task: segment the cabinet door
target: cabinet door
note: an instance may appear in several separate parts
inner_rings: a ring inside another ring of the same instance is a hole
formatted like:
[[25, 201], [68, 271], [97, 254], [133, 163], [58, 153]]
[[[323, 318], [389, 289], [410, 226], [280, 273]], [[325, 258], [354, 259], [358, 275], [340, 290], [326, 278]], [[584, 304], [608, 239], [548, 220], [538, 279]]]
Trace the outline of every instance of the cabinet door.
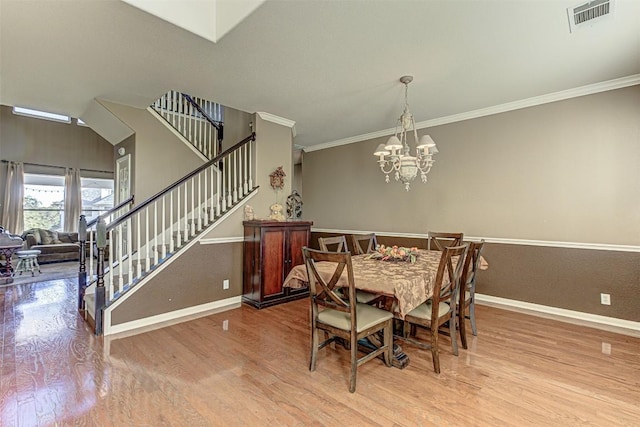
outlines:
[[243, 295], [247, 298], [258, 301], [260, 297], [260, 279], [259, 275], [260, 271], [260, 232], [259, 228], [253, 227], [245, 227], [245, 234], [243, 246], [243, 262], [244, 266], [243, 275]]
[[285, 277], [285, 230], [281, 228], [263, 228], [262, 243], [262, 295], [263, 299], [280, 296], [284, 294], [282, 285]]
[[302, 249], [304, 246], [308, 246], [309, 238], [309, 228], [293, 228], [289, 230], [289, 261], [287, 267], [287, 274], [294, 266], [304, 264], [304, 261], [302, 253]]

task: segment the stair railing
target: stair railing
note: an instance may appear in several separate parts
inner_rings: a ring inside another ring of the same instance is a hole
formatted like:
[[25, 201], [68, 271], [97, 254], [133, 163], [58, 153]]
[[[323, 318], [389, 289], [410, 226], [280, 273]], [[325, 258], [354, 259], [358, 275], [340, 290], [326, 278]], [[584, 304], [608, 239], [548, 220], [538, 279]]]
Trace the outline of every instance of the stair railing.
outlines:
[[[254, 190], [253, 179], [255, 163], [254, 159], [256, 135], [252, 134], [218, 155], [211, 160], [105, 226], [104, 251], [98, 246], [98, 265], [95, 302], [96, 333], [102, 333], [102, 310], [170, 257], [179, 249], [183, 247], [246, 196]], [[104, 257], [108, 270], [100, 265]], [[104, 305], [97, 302], [104, 301]]]
[[[93, 277], [88, 281], [87, 275], [87, 271], [92, 272], [94, 271], [94, 262], [97, 261], [97, 253], [95, 245], [96, 225], [100, 218], [109, 222], [125, 213], [134, 202], [134, 195], [91, 220], [87, 222], [85, 215], [80, 215], [78, 228], [79, 254], [79, 269], [78, 306], [79, 310], [84, 310], [84, 294], [88, 283]], [[87, 269], [87, 257], [89, 261], [89, 268]]]
[[151, 107], [173, 127], [201, 153], [208, 159], [216, 157], [222, 149], [223, 128], [222, 105], [201, 98], [195, 97], [176, 91], [170, 91], [155, 101]]

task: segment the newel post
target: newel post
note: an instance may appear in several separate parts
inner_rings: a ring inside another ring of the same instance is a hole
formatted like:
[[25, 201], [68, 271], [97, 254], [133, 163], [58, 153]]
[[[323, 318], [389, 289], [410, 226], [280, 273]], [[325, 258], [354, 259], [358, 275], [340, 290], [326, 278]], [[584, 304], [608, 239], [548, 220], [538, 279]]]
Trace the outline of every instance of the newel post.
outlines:
[[78, 231], [79, 251], [79, 258], [78, 287], [78, 310], [84, 310], [84, 297], [87, 284], [86, 261], [86, 255], [85, 246], [87, 230], [87, 223], [85, 215], [80, 215]]
[[101, 335], [103, 332], [103, 310], [105, 303], [106, 295], [104, 283], [104, 251], [106, 247], [106, 224], [103, 218], [99, 217], [96, 227], [97, 264], [97, 278], [95, 296], [95, 331], [96, 335]]

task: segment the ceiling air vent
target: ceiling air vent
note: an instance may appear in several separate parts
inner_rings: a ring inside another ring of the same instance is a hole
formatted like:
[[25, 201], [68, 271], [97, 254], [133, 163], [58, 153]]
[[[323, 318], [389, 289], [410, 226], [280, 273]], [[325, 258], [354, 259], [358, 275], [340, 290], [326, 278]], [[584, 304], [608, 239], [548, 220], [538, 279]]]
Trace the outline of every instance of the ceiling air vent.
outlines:
[[567, 11], [571, 34], [580, 28], [589, 27], [596, 23], [600, 22], [605, 18], [612, 16], [614, 11], [615, 0], [594, 0], [568, 8]]

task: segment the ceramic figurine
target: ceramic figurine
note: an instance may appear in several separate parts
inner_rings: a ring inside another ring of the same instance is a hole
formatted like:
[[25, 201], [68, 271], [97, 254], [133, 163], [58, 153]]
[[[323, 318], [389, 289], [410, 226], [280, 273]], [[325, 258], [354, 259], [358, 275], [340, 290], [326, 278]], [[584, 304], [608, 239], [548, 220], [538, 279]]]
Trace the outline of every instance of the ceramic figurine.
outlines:
[[253, 206], [247, 205], [244, 208], [244, 218], [246, 221], [250, 221], [255, 219], [254, 211], [252, 207]]

